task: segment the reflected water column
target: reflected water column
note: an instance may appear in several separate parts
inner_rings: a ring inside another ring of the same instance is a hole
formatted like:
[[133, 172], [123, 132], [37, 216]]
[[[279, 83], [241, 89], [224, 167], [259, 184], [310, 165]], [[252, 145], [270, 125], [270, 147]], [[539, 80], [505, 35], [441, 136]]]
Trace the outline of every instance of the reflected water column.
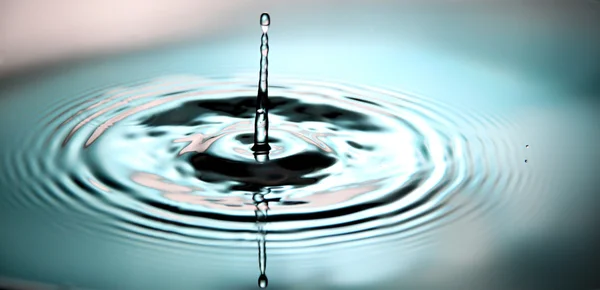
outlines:
[[257, 228], [258, 240], [258, 255], [260, 275], [258, 280], [258, 284], [260, 288], [266, 288], [268, 284], [268, 280], [266, 274], [266, 263], [267, 259], [266, 250], [266, 230], [263, 228], [266, 222], [268, 209], [268, 201], [264, 198], [264, 194], [259, 192], [253, 195], [253, 199], [255, 206], [255, 212]]

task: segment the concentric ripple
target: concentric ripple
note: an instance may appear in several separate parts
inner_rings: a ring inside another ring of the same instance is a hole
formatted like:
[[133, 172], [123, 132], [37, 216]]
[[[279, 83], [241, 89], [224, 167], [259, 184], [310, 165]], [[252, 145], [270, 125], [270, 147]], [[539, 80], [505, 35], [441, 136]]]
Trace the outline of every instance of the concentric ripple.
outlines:
[[522, 164], [505, 157], [513, 148], [502, 139], [499, 128], [510, 125], [507, 121], [455, 109], [419, 96], [380, 89], [322, 82], [281, 79], [270, 86], [269, 161], [257, 162], [251, 150], [256, 87], [253, 78], [212, 79], [177, 76], [117, 87], [63, 100], [41, 117], [42, 121], [21, 140], [28, 150], [8, 153], [4, 166], [16, 169], [7, 171], [6, 183], [13, 182], [20, 193], [16, 202], [23, 206], [44, 207], [51, 204], [53, 210], [78, 211], [103, 218], [131, 234], [191, 244], [225, 247], [239, 246], [241, 241], [256, 241], [254, 192], [262, 192], [269, 205], [269, 221], [263, 226], [270, 248], [305, 247], [394, 236], [400, 238], [417, 234], [435, 227], [444, 220], [487, 209], [501, 200], [498, 196], [520, 187], [520, 176], [512, 168]]

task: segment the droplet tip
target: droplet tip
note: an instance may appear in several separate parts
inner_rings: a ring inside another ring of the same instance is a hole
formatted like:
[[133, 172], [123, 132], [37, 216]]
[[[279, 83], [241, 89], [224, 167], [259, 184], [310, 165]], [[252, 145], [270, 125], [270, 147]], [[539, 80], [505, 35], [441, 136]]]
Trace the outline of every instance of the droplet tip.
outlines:
[[269, 26], [270, 24], [270, 17], [268, 13], [262, 13], [260, 17], [260, 25], [263, 26]]

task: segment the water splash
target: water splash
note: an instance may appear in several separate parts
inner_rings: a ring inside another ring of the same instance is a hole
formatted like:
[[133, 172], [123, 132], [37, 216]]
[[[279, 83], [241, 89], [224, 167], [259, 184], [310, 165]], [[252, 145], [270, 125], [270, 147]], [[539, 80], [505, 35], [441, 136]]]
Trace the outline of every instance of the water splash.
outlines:
[[[269, 152], [271, 148], [268, 143], [268, 131], [269, 127], [268, 120], [268, 52], [269, 48], [268, 41], [268, 30], [270, 23], [270, 15], [264, 12], [260, 17], [260, 23], [263, 33], [261, 39], [261, 57], [259, 79], [258, 93], [256, 103], [256, 108], [254, 134], [254, 145], [252, 148], [256, 162], [263, 163], [269, 161]], [[266, 233], [264, 226], [267, 217], [268, 203], [265, 199], [263, 193], [256, 193], [252, 196], [255, 203], [255, 214], [257, 218], [257, 224], [259, 237], [258, 240], [258, 254], [260, 275], [258, 281], [258, 286], [265, 289], [268, 285], [268, 280], [266, 274], [266, 263], [267, 259], [266, 248]]]
[[256, 152], [264, 152], [271, 149], [268, 142], [268, 131], [269, 127], [268, 112], [268, 54], [269, 50], [268, 37], [268, 30], [270, 23], [270, 17], [268, 13], [263, 13], [260, 18], [260, 22], [262, 30], [261, 44], [260, 48], [261, 50], [260, 71], [259, 78], [258, 93], [256, 103], [255, 125], [254, 134], [254, 145], [251, 149]]
[[[109, 228], [88, 233], [143, 245], [158, 244], [195, 251], [202, 247], [212, 253], [221, 249], [258, 250], [259, 287], [266, 287], [267, 241], [271, 253], [332, 247], [342, 244], [360, 245], [393, 239], [399, 241], [419, 238], [443, 224], [500, 203], [505, 192], [517, 192], [528, 172], [519, 172], [523, 158], [510, 158], [520, 145], [506, 142], [507, 137], [499, 134], [510, 122], [467, 110], [455, 108], [421, 96], [364, 86], [318, 81], [278, 78], [268, 100], [267, 65], [269, 16], [262, 15], [261, 72], [257, 96], [255, 78], [234, 77], [217, 79], [194, 76], [165, 77], [77, 96], [66, 96], [64, 103], [49, 106], [45, 115], [32, 112], [22, 118], [36, 121], [7, 141], [2, 160], [6, 175], [0, 177], [7, 202], [57, 213], [68, 212], [99, 217]], [[267, 109], [275, 121], [268, 132]]]

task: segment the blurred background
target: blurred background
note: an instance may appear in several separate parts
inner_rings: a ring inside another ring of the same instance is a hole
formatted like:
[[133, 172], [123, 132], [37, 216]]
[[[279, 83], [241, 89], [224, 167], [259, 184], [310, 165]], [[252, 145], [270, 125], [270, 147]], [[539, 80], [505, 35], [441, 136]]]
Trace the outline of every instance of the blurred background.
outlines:
[[[600, 289], [600, 239], [598, 161], [598, 115], [600, 91], [600, 2], [595, 0], [499, 1], [484, 0], [308, 1], [101, 0], [0, 0], [0, 106], [12, 106], [20, 99], [33, 94], [73, 95], [89, 89], [165, 75], [190, 74], [206, 76], [258, 73], [260, 32], [257, 19], [262, 11], [271, 13], [270, 44], [270, 75], [334, 80], [410, 91], [475, 110], [503, 115], [519, 126], [511, 135], [518, 146], [532, 144], [527, 165], [535, 184], [511, 195], [510, 207], [494, 221], [476, 219], [457, 224], [440, 233], [438, 251], [427, 257], [387, 244], [361, 249], [340, 249], [307, 257], [300, 254], [275, 256], [269, 265], [274, 289]], [[0, 201], [0, 286], [9, 289], [54, 289], [59, 286], [89, 289], [228, 289], [233, 283], [194, 280], [194, 267], [183, 267], [181, 263], [201, 264], [204, 256], [174, 257], [163, 266], [158, 266], [165, 256], [146, 257], [143, 248], [122, 256], [127, 247], [47, 229], [34, 213], [15, 209]], [[254, 257], [248, 258], [249, 270], [239, 275], [238, 289], [255, 289]], [[3, 115], [1, 138], [11, 137], [10, 124], [19, 124], [19, 112]], [[228, 275], [215, 274], [214, 279], [228, 280]], [[148, 263], [157, 263], [151, 270], [141, 266]], [[86, 261], [96, 261], [86, 268]]]
[[[362, 68], [374, 53], [392, 49], [404, 60], [400, 54], [413, 47], [426, 47], [430, 50], [452, 55], [470, 63], [492, 64], [499, 70], [511, 70], [515, 73], [529, 73], [541, 77], [553, 77], [560, 81], [572, 81], [572, 77], [585, 84], [579, 87], [589, 89], [598, 72], [598, 2], [591, 0], [565, 1], [474, 1], [470, 0], [380, 1], [263, 1], [257, 2], [238, 0], [224, 2], [175, 0], [171, 1], [89, 1], [83, 2], [71, 0], [39, 1], [17, 1], [1, 0], [0, 75], [4, 77], [17, 73], [30, 72], [45, 66], [89, 58], [150, 49], [183, 43], [200, 42], [213, 44], [240, 42], [256, 45], [255, 17], [266, 10], [273, 14], [276, 25], [272, 32], [276, 53], [299, 56], [301, 51], [317, 63], [353, 66]], [[359, 56], [359, 50], [366, 47], [372, 50], [370, 55], [349, 59], [347, 55]], [[237, 54], [254, 53], [253, 49], [246, 47], [242, 50], [224, 50]], [[256, 55], [238, 64], [256, 63]], [[227, 55], [237, 61], [236, 55]], [[310, 53], [318, 48], [319, 54]], [[394, 57], [389, 62], [398, 62]], [[289, 67], [294, 72], [298, 67]]]

